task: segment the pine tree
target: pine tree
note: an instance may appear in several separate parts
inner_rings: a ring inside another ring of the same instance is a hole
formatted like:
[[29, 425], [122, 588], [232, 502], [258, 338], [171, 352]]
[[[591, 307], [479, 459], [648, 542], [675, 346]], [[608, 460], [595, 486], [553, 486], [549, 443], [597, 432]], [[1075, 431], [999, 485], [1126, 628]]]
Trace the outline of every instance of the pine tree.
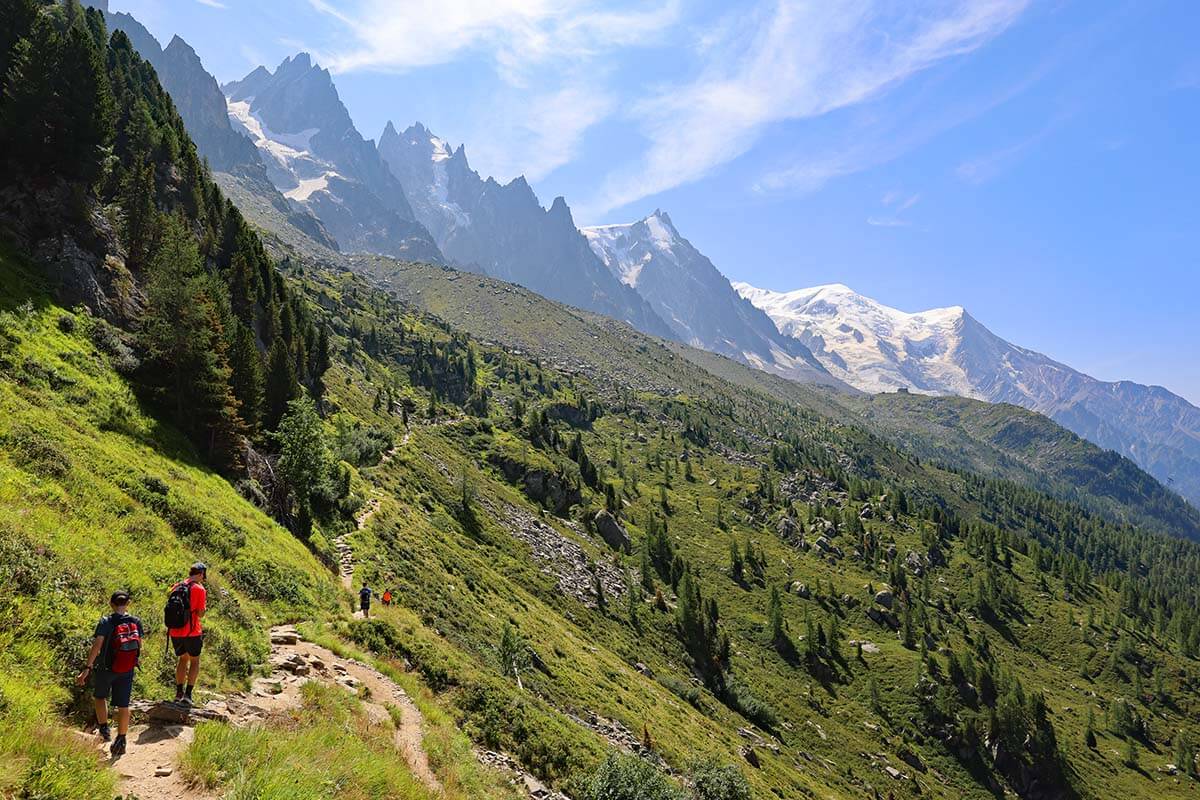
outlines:
[[1195, 764], [1195, 754], [1190, 744], [1185, 732], [1181, 730], [1176, 735], [1174, 741], [1174, 757], [1176, 768], [1185, 775], [1192, 776], [1196, 775]]
[[37, 10], [32, 0], [0, 0], [0, 89], [3, 89], [3, 82], [12, 64], [18, 42], [29, 35], [37, 16]]
[[[127, 251], [126, 266], [135, 273], [147, 266], [159, 218], [154, 202], [155, 195], [154, 168], [146, 158], [139, 157], [128, 171], [121, 187], [120, 201], [123, 213], [122, 236]], [[143, 106], [140, 113], [146, 113]]]
[[329, 479], [333, 470], [333, 463], [326, 439], [323, 424], [311, 399], [305, 395], [288, 403], [287, 411], [281, 420], [274, 438], [280, 448], [279, 472], [294, 493], [301, 508], [309, 504], [311, 499]]
[[744, 582], [744, 569], [745, 563], [736, 540], [730, 542], [730, 573], [733, 580], [740, 584]]
[[236, 464], [242, 427], [238, 413], [238, 403], [230, 387], [231, 371], [227, 362], [225, 340], [216, 306], [211, 297], [211, 283], [200, 273], [200, 263], [195, 241], [180, 219], [168, 218], [164, 224], [160, 245], [149, 266], [150, 278], [147, 287], [147, 305], [140, 334], [152, 370], [148, 375], [163, 375], [167, 379], [155, 387], [165, 406], [172, 409], [175, 422], [196, 440], [205, 444], [210, 458], [221, 467], [233, 468]]
[[1123, 762], [1125, 766], [1131, 769], [1138, 769], [1139, 765], [1136, 741], [1132, 736], [1127, 736], [1125, 740], [1125, 748], [1123, 758]]
[[[329, 332], [327, 325], [321, 325], [318, 335], [315, 351], [312, 356], [314, 362], [311, 371], [313, 378], [313, 391], [319, 402], [323, 400], [326, 389], [324, 381], [324, 377], [331, 365], [331, 358]], [[391, 409], [389, 405], [389, 414]]]
[[296, 395], [296, 381], [291, 357], [282, 338], [276, 338], [272, 343], [269, 351], [264, 403], [265, 416], [264, 425], [267, 430], [275, 430], [287, 409], [287, 405]]
[[249, 431], [256, 432], [259, 425], [264, 392], [264, 379], [262, 362], [252, 331], [240, 322], [235, 322], [235, 330], [230, 352], [231, 382], [233, 391], [240, 404], [240, 415]]

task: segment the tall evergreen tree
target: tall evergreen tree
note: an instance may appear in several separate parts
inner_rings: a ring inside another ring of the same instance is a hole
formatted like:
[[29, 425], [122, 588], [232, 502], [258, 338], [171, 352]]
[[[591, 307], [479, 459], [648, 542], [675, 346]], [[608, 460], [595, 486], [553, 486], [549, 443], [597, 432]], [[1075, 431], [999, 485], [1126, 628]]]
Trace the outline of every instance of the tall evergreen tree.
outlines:
[[291, 356], [286, 345], [282, 339], [277, 337], [272, 343], [268, 355], [268, 361], [264, 409], [265, 413], [264, 424], [267, 430], [275, 430], [287, 409], [287, 405], [296, 395], [296, 382]]
[[235, 322], [235, 329], [230, 350], [231, 382], [234, 393], [240, 404], [240, 414], [248, 429], [252, 432], [257, 431], [261, 420], [265, 381], [262, 363], [253, 332], [240, 322]]
[[221, 467], [236, 467], [242, 426], [238, 413], [238, 403], [230, 387], [231, 372], [227, 360], [225, 339], [217, 307], [210, 294], [210, 284], [201, 272], [199, 255], [194, 238], [179, 218], [170, 217], [163, 220], [161, 240], [149, 266], [150, 277], [147, 287], [147, 304], [141, 330], [141, 341], [148, 355], [145, 374], [178, 425], [204, 447], [211, 459]]

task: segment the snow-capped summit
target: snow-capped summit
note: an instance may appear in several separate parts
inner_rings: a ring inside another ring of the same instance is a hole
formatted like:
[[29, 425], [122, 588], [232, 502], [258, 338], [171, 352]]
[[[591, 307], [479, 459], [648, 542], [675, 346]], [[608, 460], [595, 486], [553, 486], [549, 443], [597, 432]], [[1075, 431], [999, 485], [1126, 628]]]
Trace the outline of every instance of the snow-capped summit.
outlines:
[[836, 382], [804, 346], [792, 338], [781, 335], [767, 315], [740, 298], [714, 264], [681, 235], [666, 212], [656, 209], [651, 215], [632, 223], [603, 225], [582, 229], [593, 251], [616, 278], [639, 293], [670, 326], [682, 341], [797, 380], [830, 383]]
[[801, 340], [832, 373], [854, 386], [868, 392], [894, 391], [899, 388], [934, 394], [976, 395], [966, 374], [954, 359], [962, 337], [964, 311], [960, 306], [907, 313], [879, 303], [839, 283], [786, 292], [773, 292], [742, 283], [732, 284], [739, 294], [769, 315], [783, 334]]
[[660, 210], [656, 211], [642, 220], [632, 223], [595, 226], [582, 229], [593, 249], [613, 274], [626, 285], [637, 288], [642, 267], [657, 256], [669, 259], [678, 264], [679, 257], [674, 253], [674, 248], [682, 246], [685, 242], [674, 227], [668, 215]]
[[868, 392], [907, 390], [928, 394], [956, 395], [992, 402], [1008, 402], [1041, 413], [1092, 442], [1125, 455], [1193, 501], [1200, 497], [1200, 409], [1164, 389], [1127, 382], [1102, 382], [1042, 354], [1011, 343], [997, 336], [959, 306], [910, 313], [891, 308], [838, 283], [781, 293], [738, 283], [733, 285], [741, 295], [770, 316], [781, 332], [804, 343], [831, 373], [852, 386]]
[[314, 63], [308, 54], [302, 53], [284, 60], [274, 72], [258, 67], [241, 80], [224, 85], [230, 121], [258, 147], [272, 182], [292, 204], [315, 213], [343, 250], [373, 252], [420, 260], [442, 260], [432, 236], [419, 224], [402, 186], [382, 162], [373, 143], [360, 136], [336, 90], [329, 71]]

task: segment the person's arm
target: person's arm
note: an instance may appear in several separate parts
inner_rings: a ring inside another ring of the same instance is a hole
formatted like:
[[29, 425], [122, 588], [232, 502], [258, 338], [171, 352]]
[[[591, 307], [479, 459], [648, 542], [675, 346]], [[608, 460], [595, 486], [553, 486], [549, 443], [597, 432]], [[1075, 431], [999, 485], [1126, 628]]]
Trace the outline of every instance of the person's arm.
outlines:
[[105, 635], [95, 635], [91, 648], [87, 658], [85, 669], [78, 674], [76, 678], [76, 684], [80, 686], [84, 685], [88, 677], [94, 669], [95, 663], [103, 647], [105, 639]]
[[196, 616], [197, 619], [202, 619], [206, 613], [207, 603], [207, 588], [200, 585], [197, 585], [200, 590], [199, 595], [200, 602], [195, 607], [193, 612]]

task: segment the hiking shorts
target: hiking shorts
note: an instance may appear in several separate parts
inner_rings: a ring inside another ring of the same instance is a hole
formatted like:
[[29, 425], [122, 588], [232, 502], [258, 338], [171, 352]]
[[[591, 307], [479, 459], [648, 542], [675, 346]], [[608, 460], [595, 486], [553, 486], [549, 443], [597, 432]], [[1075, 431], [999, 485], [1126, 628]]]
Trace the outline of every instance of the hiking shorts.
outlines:
[[176, 656], [188, 655], [194, 657], [200, 657], [203, 644], [203, 635], [196, 636], [180, 637], [172, 637], [171, 642]]
[[105, 670], [93, 671], [93, 698], [100, 700], [107, 700], [111, 697], [111, 705], [116, 708], [128, 708], [130, 703], [134, 674], [132, 670], [125, 673], [115, 673]]

